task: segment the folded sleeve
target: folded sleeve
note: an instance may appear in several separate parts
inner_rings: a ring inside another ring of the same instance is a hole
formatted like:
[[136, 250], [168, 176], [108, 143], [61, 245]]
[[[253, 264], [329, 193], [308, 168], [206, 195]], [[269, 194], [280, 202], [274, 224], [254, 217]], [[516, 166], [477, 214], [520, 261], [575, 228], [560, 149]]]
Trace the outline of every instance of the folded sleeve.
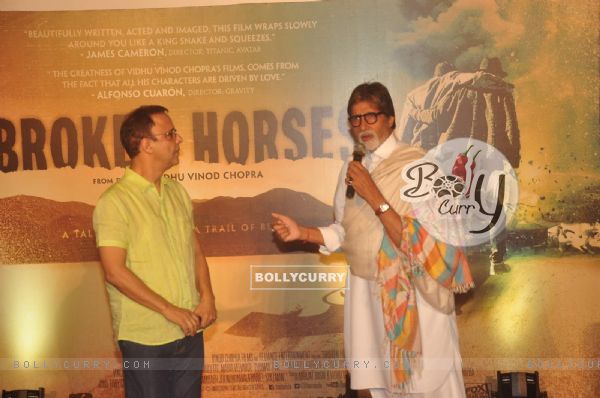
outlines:
[[101, 247], [112, 246], [127, 249], [129, 243], [128, 230], [128, 223], [124, 213], [119, 208], [116, 202], [107, 197], [101, 197], [97, 204], [93, 213], [93, 226], [95, 233], [97, 247]]
[[334, 252], [339, 250], [344, 239], [345, 231], [341, 224], [336, 222], [326, 227], [322, 227], [318, 228], [323, 236], [325, 244], [319, 247], [319, 251], [323, 254], [328, 255]]

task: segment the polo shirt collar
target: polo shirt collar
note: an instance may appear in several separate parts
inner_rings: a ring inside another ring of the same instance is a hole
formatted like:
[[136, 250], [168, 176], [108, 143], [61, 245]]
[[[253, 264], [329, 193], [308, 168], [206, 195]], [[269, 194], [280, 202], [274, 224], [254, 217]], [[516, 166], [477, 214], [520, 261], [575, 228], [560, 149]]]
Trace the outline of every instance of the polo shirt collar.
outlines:
[[[123, 181], [145, 192], [154, 188], [156, 190], [155, 185], [139, 174], [134, 171], [128, 166], [125, 169], [125, 173], [123, 179]], [[170, 179], [163, 175], [161, 178], [161, 191], [164, 186], [170, 182]]]

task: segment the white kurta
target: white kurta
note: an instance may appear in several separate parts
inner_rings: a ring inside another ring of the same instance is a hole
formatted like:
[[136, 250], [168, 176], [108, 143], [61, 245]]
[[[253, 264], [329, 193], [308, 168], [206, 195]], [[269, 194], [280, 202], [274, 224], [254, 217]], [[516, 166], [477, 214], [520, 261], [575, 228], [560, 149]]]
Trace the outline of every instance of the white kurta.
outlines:
[[[399, 397], [405, 395], [409, 397], [446, 398], [464, 398], [465, 394], [458, 340], [458, 336], [455, 313], [445, 314], [436, 310], [424, 300], [417, 290], [416, 296], [422, 345], [423, 370], [411, 377], [411, 383], [406, 394], [391, 394], [388, 390], [391, 384], [390, 358], [389, 341], [386, 337], [380, 295], [380, 288], [376, 281], [367, 280], [350, 274], [347, 282], [348, 286], [345, 297], [344, 338], [345, 354], [351, 377], [351, 388], [356, 389], [370, 389], [373, 397]], [[341, 171], [334, 201], [335, 222], [327, 227], [320, 228], [325, 244], [320, 250], [325, 254], [338, 250], [345, 237], [345, 232], [341, 223], [344, 213], [346, 184], [345, 180], [348, 164], [346, 161]], [[370, 172], [394, 151], [398, 143], [393, 134], [375, 152], [367, 154], [363, 162]], [[358, 197], [354, 200], [363, 200]]]

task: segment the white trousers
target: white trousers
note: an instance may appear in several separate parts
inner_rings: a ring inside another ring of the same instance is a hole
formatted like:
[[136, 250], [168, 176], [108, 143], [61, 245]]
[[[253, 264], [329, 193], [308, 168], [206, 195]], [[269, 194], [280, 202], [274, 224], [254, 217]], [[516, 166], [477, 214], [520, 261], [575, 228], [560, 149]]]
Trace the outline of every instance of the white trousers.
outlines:
[[389, 341], [386, 337], [380, 295], [380, 289], [376, 282], [367, 280], [350, 274], [348, 282], [349, 287], [345, 294], [344, 343], [347, 362], [349, 366], [352, 389], [370, 389], [373, 397], [448, 398], [465, 398], [465, 391], [462, 373], [455, 313], [448, 314], [441, 313], [428, 304], [417, 291], [416, 297], [422, 346], [423, 367], [420, 373], [413, 374], [407, 390], [405, 394], [392, 394], [389, 390], [392, 383], [392, 375], [390, 369]]

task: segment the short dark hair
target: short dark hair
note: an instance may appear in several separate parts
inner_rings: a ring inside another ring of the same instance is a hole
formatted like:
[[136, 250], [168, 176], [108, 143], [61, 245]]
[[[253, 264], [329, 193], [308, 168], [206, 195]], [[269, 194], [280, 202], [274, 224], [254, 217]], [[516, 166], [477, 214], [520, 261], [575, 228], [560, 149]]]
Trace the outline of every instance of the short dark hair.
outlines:
[[356, 103], [363, 101], [368, 101], [376, 105], [379, 109], [382, 112], [389, 117], [394, 117], [394, 122], [392, 128], [396, 128], [395, 112], [392, 100], [388, 90], [384, 85], [378, 82], [373, 82], [369, 83], [362, 83], [353, 90], [348, 101], [347, 110], [348, 116], [351, 116], [352, 108]]
[[120, 129], [120, 140], [125, 150], [131, 159], [138, 155], [139, 151], [139, 146], [142, 139], [151, 136], [151, 129], [154, 124], [151, 116], [155, 114], [164, 113], [168, 112], [168, 109], [159, 105], [144, 105], [146, 106], [141, 106], [127, 115]]

